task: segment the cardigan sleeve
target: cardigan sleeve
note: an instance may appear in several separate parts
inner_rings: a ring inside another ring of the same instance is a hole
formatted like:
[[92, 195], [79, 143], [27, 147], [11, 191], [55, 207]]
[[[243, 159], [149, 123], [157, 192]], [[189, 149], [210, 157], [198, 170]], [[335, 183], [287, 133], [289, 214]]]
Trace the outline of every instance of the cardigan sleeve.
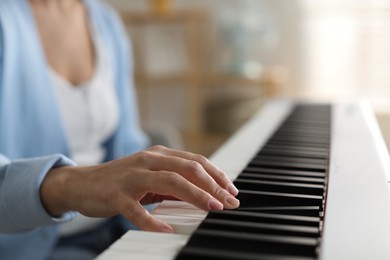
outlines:
[[[3, 45], [3, 37], [4, 37], [3, 35], [2, 22], [0, 17], [0, 82], [2, 82], [3, 65], [3, 57], [4, 53], [3, 55], [4, 50]], [[1, 95], [0, 98], [1, 100]]]
[[29, 230], [37, 227], [67, 221], [73, 218], [76, 212], [68, 212], [60, 216], [54, 217], [48, 214], [43, 205], [40, 199], [40, 195], [39, 191], [43, 180], [50, 169], [62, 166], [74, 165], [74, 162], [62, 155], [56, 154], [49, 156], [11, 161], [0, 153], [0, 233], [11, 233]]
[[94, 20], [99, 30], [100, 35], [105, 43], [109, 54], [114, 71], [115, 82], [117, 95], [120, 111], [120, 123], [114, 135], [104, 144], [107, 151], [107, 155], [106, 160], [111, 160], [137, 152], [145, 148], [151, 144], [149, 138], [143, 130], [140, 123], [137, 99], [136, 90], [133, 79], [133, 57], [131, 43], [123, 23], [118, 13], [107, 4], [103, 2], [88, 0], [85, 3], [89, 3], [97, 15]]

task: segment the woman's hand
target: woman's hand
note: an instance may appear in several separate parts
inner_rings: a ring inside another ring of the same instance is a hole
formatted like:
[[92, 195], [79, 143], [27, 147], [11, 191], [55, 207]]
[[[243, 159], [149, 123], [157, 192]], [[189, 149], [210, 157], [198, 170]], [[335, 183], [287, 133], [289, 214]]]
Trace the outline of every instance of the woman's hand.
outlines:
[[172, 232], [172, 227], [149, 214], [141, 205], [161, 201], [165, 199], [177, 199], [186, 201], [204, 210], [221, 210], [226, 207], [230, 209], [239, 207], [239, 202], [235, 197], [239, 192], [227, 177], [203, 156], [183, 151], [174, 150], [161, 146], [155, 146], [130, 156], [95, 166], [83, 167], [62, 167], [51, 170], [46, 177], [41, 187], [41, 199], [47, 210], [53, 215], [60, 214], [70, 210], [77, 211], [84, 215], [94, 217], [107, 217], [121, 214], [142, 230]]

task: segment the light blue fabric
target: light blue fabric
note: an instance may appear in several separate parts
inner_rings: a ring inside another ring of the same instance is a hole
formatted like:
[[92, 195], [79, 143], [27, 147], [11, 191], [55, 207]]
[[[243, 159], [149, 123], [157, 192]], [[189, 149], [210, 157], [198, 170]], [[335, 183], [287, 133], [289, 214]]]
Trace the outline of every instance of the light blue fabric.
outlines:
[[0, 196], [1, 201], [0, 208], [0, 230], [4, 233], [25, 231], [42, 225], [52, 224], [64, 220], [69, 220], [72, 214], [66, 214], [60, 218], [54, 218], [48, 215], [41, 203], [39, 193], [39, 188], [48, 170], [54, 167], [69, 165], [75, 165], [72, 161], [64, 156], [56, 153], [55, 155], [43, 157], [37, 157], [33, 159], [25, 159], [13, 160], [12, 162], [0, 165]]
[[[47, 257], [57, 237], [56, 223], [72, 218], [70, 213], [56, 219], [49, 216], [44, 210], [39, 199], [39, 186], [49, 168], [58, 165], [68, 165], [73, 163], [66, 157], [71, 157], [64, 129], [49, 78], [46, 61], [35, 26], [28, 0], [0, 0], [0, 223], [0, 259], [43, 259]], [[92, 26], [101, 37], [107, 49], [115, 75], [116, 90], [120, 108], [120, 123], [115, 133], [104, 145], [107, 152], [106, 161], [130, 154], [145, 148], [148, 144], [148, 139], [139, 126], [137, 115], [137, 106], [131, 74], [132, 68], [129, 60], [131, 53], [125, 32], [116, 13], [100, 0], [85, 0]]]
[[[69, 149], [53, 91], [47, 70], [47, 65], [27, 0], [0, 0], [0, 120], [1, 124], [0, 133], [0, 153], [4, 154], [11, 159], [48, 155], [54, 153], [61, 153], [69, 156]], [[139, 127], [137, 106], [132, 79], [130, 75], [132, 69], [129, 64], [130, 55], [126, 36], [118, 18], [113, 11], [97, 0], [86, 0], [92, 24], [107, 48], [115, 76], [115, 81], [121, 113], [120, 124], [115, 134], [105, 145], [107, 149], [107, 159], [114, 159], [137, 151], [145, 147], [147, 143], [146, 137]]]
[[71, 160], [62, 155], [57, 154], [50, 156], [8, 161], [2, 155], [0, 162], [0, 259], [43, 259], [48, 256], [57, 239], [57, 228], [54, 224], [72, 219], [76, 212], [69, 212], [57, 218], [51, 217], [44, 208], [40, 200], [39, 189], [43, 179], [49, 169], [55, 167], [74, 164]]

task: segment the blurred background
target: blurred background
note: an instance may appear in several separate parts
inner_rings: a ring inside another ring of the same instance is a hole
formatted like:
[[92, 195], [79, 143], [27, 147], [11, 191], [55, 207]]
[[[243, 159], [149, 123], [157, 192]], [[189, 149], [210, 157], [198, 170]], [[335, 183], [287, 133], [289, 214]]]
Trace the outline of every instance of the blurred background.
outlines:
[[164, 134], [174, 148], [185, 149], [208, 156], [245, 122], [267, 99], [275, 97], [292, 97], [316, 99], [367, 99], [372, 102], [386, 140], [390, 145], [390, 0], [188, 0], [108, 0], [121, 14], [131, 39], [135, 62], [134, 67], [142, 124], [151, 133]]

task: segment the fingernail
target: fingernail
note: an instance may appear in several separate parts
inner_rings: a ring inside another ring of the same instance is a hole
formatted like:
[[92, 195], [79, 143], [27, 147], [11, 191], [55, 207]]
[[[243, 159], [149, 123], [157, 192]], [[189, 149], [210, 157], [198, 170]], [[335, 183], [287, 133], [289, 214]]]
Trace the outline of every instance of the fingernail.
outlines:
[[227, 190], [231, 195], [236, 196], [239, 192], [237, 188], [235, 187], [233, 183], [231, 183], [227, 186]]
[[240, 203], [239, 204], [239, 200], [238, 200], [234, 197], [232, 195], [228, 194], [225, 199], [227, 204], [234, 208], [237, 208], [238, 207]]
[[223, 210], [223, 204], [215, 199], [213, 198], [211, 198], [208, 203], [209, 209], [212, 210]]
[[166, 233], [173, 233], [173, 229], [170, 225], [166, 224], [162, 225], [162, 227], [163, 230], [162, 231]]

